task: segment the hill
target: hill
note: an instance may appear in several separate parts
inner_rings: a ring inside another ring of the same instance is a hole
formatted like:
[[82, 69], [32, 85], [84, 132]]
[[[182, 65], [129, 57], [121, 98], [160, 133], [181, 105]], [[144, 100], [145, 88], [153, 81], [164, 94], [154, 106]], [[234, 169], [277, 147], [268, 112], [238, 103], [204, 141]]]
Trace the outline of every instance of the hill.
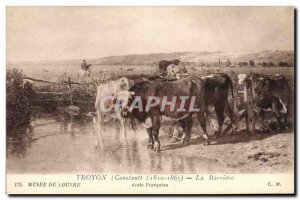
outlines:
[[294, 51], [290, 50], [268, 50], [264, 51], [255, 53], [247, 54], [239, 56], [236, 60], [233, 61], [238, 62], [253, 60], [256, 62], [270, 62], [277, 63], [281, 62], [294, 63]]
[[[262, 62], [272, 62], [276, 64], [280, 62], [294, 63], [294, 50], [267, 50], [259, 52], [244, 54], [233, 53], [223, 52], [210, 52], [206, 51], [202, 52], [183, 52], [161, 53], [139, 54], [112, 56], [93, 59], [87, 59], [88, 63], [95, 65], [157, 65], [159, 61], [164, 59], [167, 60], [178, 58], [183, 62], [208, 63], [215, 63], [220, 61], [225, 62], [229, 59], [232, 63], [245, 62], [249, 62], [249, 60], [253, 60], [255, 63]], [[77, 59], [73, 59], [71, 60], [45, 61], [35, 62], [28, 62], [18, 63], [18, 65], [80, 65], [83, 60]], [[8, 65], [12, 65], [14, 63], [8, 63]]]

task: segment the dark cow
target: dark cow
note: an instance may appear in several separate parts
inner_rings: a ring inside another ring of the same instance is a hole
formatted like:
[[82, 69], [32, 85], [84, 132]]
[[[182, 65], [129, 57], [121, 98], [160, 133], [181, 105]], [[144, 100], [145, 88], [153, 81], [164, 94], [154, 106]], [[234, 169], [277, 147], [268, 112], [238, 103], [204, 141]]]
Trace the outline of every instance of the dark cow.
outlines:
[[[235, 99], [234, 97], [233, 84], [230, 78], [227, 74], [223, 73], [218, 73], [220, 74], [214, 74], [207, 76], [201, 78], [204, 80], [205, 104], [206, 106], [210, 105], [214, 106], [218, 121], [219, 127], [218, 126], [219, 130], [218, 129], [217, 134], [221, 134], [222, 127], [225, 117], [225, 111], [228, 115], [228, 116], [231, 120], [233, 127], [232, 131], [235, 133], [237, 132], [238, 120], [238, 111]], [[234, 107], [230, 106], [228, 99], [228, 95], [231, 96], [233, 106]], [[231, 93], [228, 93], [230, 89]]]
[[273, 76], [262, 75], [256, 73], [252, 73], [248, 75], [239, 75], [241, 78], [238, 83], [242, 83], [246, 78], [252, 81], [254, 97], [254, 105], [259, 109], [258, 116], [263, 124], [268, 130], [273, 131], [266, 122], [265, 124], [265, 119], [266, 111], [270, 111], [276, 114], [277, 122], [278, 127], [282, 129], [287, 126], [287, 119], [290, 112], [291, 96], [291, 89], [285, 77], [281, 75], [277, 74]]
[[[204, 99], [204, 87], [203, 80], [197, 77], [189, 77], [181, 80], [168, 82], [162, 81], [148, 81], [135, 84], [128, 92], [128, 94], [134, 94], [130, 100], [128, 105], [131, 106], [135, 98], [140, 97], [142, 102], [143, 111], [138, 110], [140, 109], [134, 108], [130, 114], [128, 107], [122, 109], [121, 116], [126, 117], [132, 116], [138, 120], [141, 123], [145, 122], [148, 116], [151, 120], [152, 127], [146, 128], [149, 136], [148, 147], [156, 151], [160, 151], [160, 142], [158, 137], [161, 121], [161, 116], [165, 116], [184, 121], [186, 121], [182, 119], [187, 118], [188, 123], [192, 120], [191, 115], [195, 112], [203, 130], [204, 145], [209, 145], [208, 136], [206, 130], [206, 123], [204, 113], [205, 107], [203, 99]], [[145, 112], [146, 103], [149, 96], [156, 97], [160, 99], [166, 96], [169, 102], [174, 96], [178, 99], [182, 96], [188, 97], [184, 106], [187, 109], [183, 112], [178, 110], [181, 104], [177, 101], [174, 105], [175, 107], [174, 111], [171, 111], [170, 106], [166, 106], [165, 109], [161, 110], [161, 102], [157, 105], [155, 107], [151, 107], [148, 112]], [[190, 137], [190, 131], [193, 123], [189, 123], [188, 126], [183, 138], [184, 143], [189, 141]], [[191, 103], [192, 96], [196, 98], [194, 104], [196, 108], [200, 108], [198, 112], [191, 111], [188, 109]]]
[[177, 66], [179, 65], [180, 61], [179, 59], [175, 59], [170, 61], [166, 60], [163, 60], [159, 61], [159, 71], [161, 76], [163, 76], [167, 75], [167, 67], [172, 64], [176, 65]]
[[256, 82], [255, 86], [254, 91], [256, 95], [255, 102], [258, 107], [263, 109], [261, 111], [261, 115], [264, 121], [264, 109], [270, 109], [274, 111], [276, 115], [278, 125], [280, 129], [284, 129], [287, 125], [288, 116], [290, 112], [291, 96], [291, 89], [289, 84], [285, 77], [281, 75], [276, 75], [272, 77], [266, 76], [260, 76]]
[[[210, 115], [210, 111], [208, 110], [208, 106], [213, 105], [215, 110], [218, 123], [217, 129], [219, 129], [215, 132], [219, 137], [222, 131], [222, 127], [225, 117], [225, 112], [230, 119], [232, 123], [232, 132], [236, 134], [239, 119], [237, 106], [235, 101], [232, 81], [228, 75], [223, 73], [219, 73], [217, 74], [213, 74], [201, 78], [204, 84], [204, 93], [205, 109], [206, 115]], [[228, 100], [228, 95], [231, 96], [233, 106], [231, 106]], [[175, 136], [173, 139], [174, 140], [178, 139]], [[179, 125], [183, 126], [181, 121]], [[179, 130], [174, 130], [175, 132]], [[230, 89], [230, 94], [229, 92]]]
[[[205, 112], [207, 112], [207, 107], [206, 102], [214, 105], [219, 115], [218, 118], [220, 124], [223, 124], [224, 118], [224, 111], [225, 107], [228, 103], [227, 99], [228, 93], [228, 89], [232, 89], [232, 84], [230, 78], [225, 74], [220, 74], [217, 79], [217, 75], [209, 77], [202, 78], [194, 76], [175, 81], [168, 82], [166, 81], [149, 81], [136, 84], [129, 90], [128, 95], [132, 97], [127, 107], [122, 109], [121, 116], [126, 117], [132, 116], [140, 122], [145, 122], [148, 117], [151, 119], [152, 125], [147, 130], [149, 136], [148, 147], [154, 148], [154, 151], [159, 151], [160, 147], [160, 143], [158, 137], [160, 127], [161, 117], [163, 115], [178, 120], [184, 131], [182, 142], [184, 144], [189, 142], [192, 125], [192, 114], [196, 114], [198, 120], [199, 120], [203, 132], [204, 146], [209, 144], [208, 136], [206, 130], [206, 125]], [[170, 109], [171, 106], [166, 106], [163, 110], [161, 109], [162, 105], [161, 101], [156, 106], [151, 108], [147, 113], [145, 110], [146, 104], [149, 96], [154, 96], [161, 99], [166, 95], [169, 102], [174, 96], [178, 99], [183, 96], [188, 97], [184, 108], [189, 108], [192, 101], [192, 97], [196, 97], [194, 104], [198, 111], [192, 111], [188, 109], [184, 111], [179, 111], [180, 103], [176, 101], [175, 106], [175, 112]], [[128, 108], [132, 105], [136, 97], [141, 97], [143, 107], [142, 111], [136, 108], [132, 109], [131, 114]]]

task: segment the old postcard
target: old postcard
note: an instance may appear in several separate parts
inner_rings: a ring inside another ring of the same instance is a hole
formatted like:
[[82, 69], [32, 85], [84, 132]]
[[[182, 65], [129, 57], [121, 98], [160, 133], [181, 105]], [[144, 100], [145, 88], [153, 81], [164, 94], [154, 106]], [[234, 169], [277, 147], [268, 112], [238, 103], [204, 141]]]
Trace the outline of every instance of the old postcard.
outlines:
[[294, 194], [295, 175], [294, 84], [295, 57], [294, 52], [294, 7], [12, 7], [6, 7], [6, 48], [7, 52], [6, 73], [6, 156], [7, 181], [6, 190], [8, 194], [182, 194]]

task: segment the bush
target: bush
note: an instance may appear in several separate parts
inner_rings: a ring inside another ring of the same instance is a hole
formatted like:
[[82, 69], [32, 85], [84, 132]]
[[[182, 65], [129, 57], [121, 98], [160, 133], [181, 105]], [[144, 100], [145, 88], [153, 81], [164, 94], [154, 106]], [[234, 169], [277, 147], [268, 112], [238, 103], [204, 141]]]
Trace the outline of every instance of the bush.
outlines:
[[270, 67], [274, 67], [276, 65], [272, 62], [269, 62], [268, 66]]
[[16, 129], [22, 127], [29, 125], [32, 117], [32, 114], [30, 106], [32, 105], [32, 101], [35, 95], [35, 93], [30, 82], [24, 80], [22, 71], [14, 68], [14, 69], [7, 70], [6, 81], [6, 93], [7, 97], [6, 102], [6, 117], [7, 133], [15, 133]]
[[249, 60], [249, 65], [253, 67], [254, 65], [255, 67], [255, 62], [253, 60]]
[[248, 63], [246, 62], [242, 62], [243, 67], [244, 66], [248, 66]]
[[280, 62], [277, 64], [281, 67], [285, 67], [289, 65], [287, 62]]

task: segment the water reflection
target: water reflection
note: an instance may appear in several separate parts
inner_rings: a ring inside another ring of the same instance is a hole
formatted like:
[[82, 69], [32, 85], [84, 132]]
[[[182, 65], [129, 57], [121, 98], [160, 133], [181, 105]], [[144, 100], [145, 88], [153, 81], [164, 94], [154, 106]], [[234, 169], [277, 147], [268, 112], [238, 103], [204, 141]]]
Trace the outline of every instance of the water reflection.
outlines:
[[[129, 130], [125, 138], [122, 134], [119, 121], [110, 121], [105, 124], [103, 128], [104, 130], [101, 138], [103, 142], [101, 147], [96, 149], [96, 137], [94, 130], [92, 119], [80, 116], [57, 115], [59, 116], [44, 117], [34, 120], [30, 131], [26, 129], [27, 133], [8, 138], [8, 151], [7, 166], [8, 172], [15, 173], [64, 173], [87, 172], [112, 173], [116, 172], [121, 173], [185, 173], [208, 172], [212, 172], [211, 165], [217, 164], [208, 160], [201, 160], [196, 157], [187, 157], [179, 154], [181, 153], [174, 154], [174, 149], [166, 149], [159, 153], [155, 153], [147, 149], [147, 135], [144, 128], [138, 127], [137, 131], [133, 135]], [[171, 142], [166, 138], [161, 138], [162, 145], [167, 146]]]
[[13, 135], [8, 135], [7, 140], [7, 153], [12, 154], [15, 156], [19, 157], [23, 157], [27, 154], [26, 153], [27, 148], [31, 146], [32, 141], [34, 141], [33, 136], [33, 129], [30, 125], [30, 127], [24, 128], [22, 128], [16, 131], [17, 132]]

